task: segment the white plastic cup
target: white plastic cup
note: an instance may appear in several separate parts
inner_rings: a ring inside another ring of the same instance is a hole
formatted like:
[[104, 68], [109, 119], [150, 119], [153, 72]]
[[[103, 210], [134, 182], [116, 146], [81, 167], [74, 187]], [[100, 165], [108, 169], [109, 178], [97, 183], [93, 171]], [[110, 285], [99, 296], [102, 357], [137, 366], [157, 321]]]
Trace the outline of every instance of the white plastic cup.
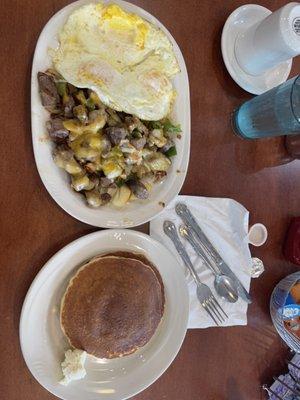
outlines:
[[261, 21], [252, 26], [242, 34], [237, 37], [235, 45], [235, 56], [241, 68], [247, 73], [254, 76], [260, 75], [273, 68], [280, 63], [288, 60], [300, 54], [300, 3], [296, 2], [291, 2], [271, 14]]

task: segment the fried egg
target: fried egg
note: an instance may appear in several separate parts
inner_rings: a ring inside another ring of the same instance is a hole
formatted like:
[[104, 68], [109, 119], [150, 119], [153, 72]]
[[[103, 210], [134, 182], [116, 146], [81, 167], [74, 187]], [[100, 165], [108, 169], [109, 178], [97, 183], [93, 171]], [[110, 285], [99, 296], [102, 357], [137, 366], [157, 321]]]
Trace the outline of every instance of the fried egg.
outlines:
[[170, 79], [180, 71], [171, 43], [165, 34], [151, 23], [132, 13], [128, 13], [115, 4], [104, 5], [100, 3], [83, 6], [75, 10], [69, 17], [59, 35], [59, 48], [52, 53], [54, 66], [62, 76], [76, 87], [89, 88], [95, 91], [104, 104], [118, 111], [122, 111], [136, 116], [144, 120], [159, 120], [167, 116], [169, 112], [175, 97], [175, 92]]

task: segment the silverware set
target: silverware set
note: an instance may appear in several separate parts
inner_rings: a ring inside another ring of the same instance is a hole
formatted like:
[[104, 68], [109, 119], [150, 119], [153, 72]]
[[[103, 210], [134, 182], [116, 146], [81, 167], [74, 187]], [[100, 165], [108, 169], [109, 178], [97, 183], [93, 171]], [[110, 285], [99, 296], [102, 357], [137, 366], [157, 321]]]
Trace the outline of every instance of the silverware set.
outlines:
[[193, 248], [197, 255], [201, 257], [205, 265], [214, 273], [215, 277], [214, 285], [217, 293], [228, 301], [233, 303], [238, 300], [238, 295], [236, 286], [234, 281], [229, 277], [223, 274], [221, 270], [213, 263], [206, 252], [204, 247], [197, 240], [193, 233], [192, 229], [185, 225], [180, 225], [179, 230], [180, 235], [184, 238], [186, 238]]
[[192, 214], [188, 208], [184, 203], [178, 203], [175, 208], [176, 213], [181, 217], [182, 221], [194, 231], [203, 247], [206, 249], [207, 254], [209, 254], [213, 262], [218, 266], [220, 270], [234, 281], [237, 287], [239, 296], [245, 301], [250, 304], [252, 302], [251, 298], [249, 294], [240, 281], [232, 271], [216, 250], [202, 230]]
[[174, 223], [168, 220], [164, 221], [163, 229], [165, 233], [171, 240], [185, 265], [190, 272], [197, 286], [197, 296], [200, 303], [217, 326], [226, 320], [228, 316], [219, 303], [209, 287], [206, 284], [202, 283], [184, 246], [180, 239], [179, 235], [184, 238], [189, 242], [196, 253], [203, 261], [205, 266], [210, 269], [215, 276], [214, 285], [216, 291], [219, 296], [232, 303], [236, 302], [240, 297], [248, 303], [251, 303], [251, 297], [239, 280], [222, 258], [201, 229], [199, 225], [188, 208], [184, 203], [178, 203], [174, 209], [184, 223], [179, 227], [178, 232]]
[[228, 317], [227, 315], [218, 302], [208, 286], [202, 283], [183, 245], [178, 236], [175, 224], [170, 221], [164, 221], [164, 231], [168, 237], [172, 240], [175, 246], [178, 253], [182, 259], [185, 265], [189, 270], [197, 285], [197, 296], [200, 303], [216, 324], [222, 323]]

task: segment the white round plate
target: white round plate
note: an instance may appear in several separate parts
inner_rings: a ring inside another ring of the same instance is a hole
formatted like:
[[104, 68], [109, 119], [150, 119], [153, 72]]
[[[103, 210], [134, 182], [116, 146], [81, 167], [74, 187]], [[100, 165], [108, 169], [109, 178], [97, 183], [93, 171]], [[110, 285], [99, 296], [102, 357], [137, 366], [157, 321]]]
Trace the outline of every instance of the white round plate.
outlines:
[[292, 63], [292, 59], [279, 64], [279, 65], [259, 76], [253, 76], [245, 72], [239, 65], [235, 56], [234, 48], [237, 36], [241, 34], [249, 28], [249, 27], [262, 20], [272, 12], [263, 6], [253, 4], [249, 4], [237, 8], [227, 19], [222, 32], [221, 46], [223, 59], [229, 73], [235, 82], [246, 91], [257, 95], [263, 93], [272, 88], [286, 81], [291, 69]]
[[52, 158], [52, 145], [48, 137], [45, 124], [49, 117], [48, 113], [42, 106], [38, 90], [37, 73], [51, 67], [51, 59], [49, 55], [49, 49], [58, 47], [57, 34], [72, 11], [78, 7], [93, 2], [89, 0], [80, 0], [67, 6], [54, 15], [45, 26], [38, 40], [35, 51], [32, 68], [31, 91], [32, 135], [35, 160], [39, 174], [46, 188], [55, 201], [68, 213], [79, 220], [94, 226], [110, 228], [137, 226], [150, 220], [160, 213], [163, 209], [179, 192], [183, 184], [188, 167], [190, 148], [190, 101], [188, 77], [185, 63], [181, 52], [175, 40], [163, 25], [153, 16], [144, 10], [134, 5], [121, 0], [114, 0], [114, 3], [119, 5], [128, 11], [138, 14], [164, 31], [172, 43], [181, 71], [172, 81], [178, 94], [173, 108], [172, 119], [181, 125], [182, 131], [182, 138], [177, 141], [177, 156], [173, 158], [173, 163], [165, 181], [155, 186], [148, 200], [135, 200], [120, 210], [110, 206], [94, 209], [87, 206], [82, 196], [71, 189], [67, 174], [55, 165]]
[[[121, 400], [126, 399], [140, 392], [151, 384], [163, 373], [173, 360], [180, 348], [186, 333], [189, 310], [189, 300], [187, 286], [183, 270], [171, 253], [163, 246], [149, 236], [135, 231], [127, 230], [104, 230], [87, 235], [67, 245], [49, 260], [36, 277], [28, 292], [23, 305], [20, 323], [20, 339], [21, 347], [26, 364], [37, 381], [49, 391], [62, 399], [69, 400]], [[111, 360], [97, 359], [89, 355], [85, 364], [87, 372], [86, 377], [79, 381], [75, 381], [64, 387], [58, 383], [62, 376], [60, 365], [69, 346], [60, 327], [59, 319], [60, 303], [65, 290], [70, 279], [81, 265], [95, 255], [115, 250], [124, 250], [143, 253], [155, 264], [161, 275], [164, 284], [166, 300], [164, 316], [156, 332], [147, 345], [131, 355]]]

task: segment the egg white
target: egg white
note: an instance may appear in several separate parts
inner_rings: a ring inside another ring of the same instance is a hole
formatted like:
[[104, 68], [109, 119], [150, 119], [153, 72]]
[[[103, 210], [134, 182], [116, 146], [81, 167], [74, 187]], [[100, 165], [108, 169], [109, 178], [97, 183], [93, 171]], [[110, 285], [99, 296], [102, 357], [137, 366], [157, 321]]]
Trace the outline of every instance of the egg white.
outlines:
[[54, 53], [53, 62], [55, 67], [67, 81], [78, 87], [92, 89], [97, 93], [102, 102], [113, 109], [135, 115], [144, 120], [158, 120], [163, 118], [169, 113], [175, 94], [170, 78], [179, 72], [179, 67], [170, 41], [162, 31], [136, 15], [127, 13], [115, 5], [104, 6], [100, 3], [87, 5], [79, 8], [71, 14], [59, 35], [60, 46]]

